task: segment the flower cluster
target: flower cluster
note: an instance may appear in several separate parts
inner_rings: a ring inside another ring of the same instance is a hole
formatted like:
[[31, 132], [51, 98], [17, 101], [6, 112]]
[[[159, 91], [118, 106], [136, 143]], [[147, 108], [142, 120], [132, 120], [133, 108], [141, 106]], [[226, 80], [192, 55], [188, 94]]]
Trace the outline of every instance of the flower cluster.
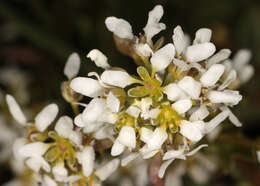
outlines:
[[[120, 52], [132, 57], [137, 64], [137, 76], [128, 74], [126, 70], [116, 67], [111, 67], [106, 56], [97, 49], [91, 50], [87, 56], [99, 67], [105, 69], [101, 75], [91, 71], [87, 77], [76, 77], [80, 68], [80, 58], [75, 52], [70, 56], [65, 66], [64, 73], [69, 79], [62, 84], [62, 96], [71, 104], [76, 115], [74, 119], [67, 116], [62, 116], [55, 122], [59, 107], [55, 104], [48, 105], [37, 115], [33, 121], [28, 121], [12, 96], [7, 94], [6, 98], [10, 111], [15, 119], [27, 129], [27, 137], [16, 141], [15, 153], [33, 170], [41, 174], [44, 185], [57, 185], [57, 183], [64, 183], [72, 185], [92, 185], [97, 184], [109, 177], [111, 173], [115, 171], [120, 163], [124, 167], [137, 158], [149, 159], [159, 155], [162, 161], [158, 175], [162, 179], [166, 169], [175, 159], [185, 159], [194, 154], [208, 144], [198, 144], [204, 136], [210, 133], [227, 118], [237, 127], [243, 126], [230, 109], [242, 100], [242, 96], [235, 89], [242, 83], [248, 81], [253, 74], [253, 68], [248, 63], [251, 55], [248, 50], [240, 50], [233, 60], [229, 59], [231, 52], [228, 48], [216, 52], [216, 46], [211, 42], [211, 29], [203, 28], [198, 30], [192, 43], [180, 26], [175, 27], [173, 31], [172, 42], [163, 45], [163, 39], [153, 42], [153, 37], [166, 28], [165, 24], [159, 22], [163, 13], [163, 7], [159, 5], [149, 12], [148, 22], [144, 28], [144, 34], [135, 36], [129, 23], [123, 19], [109, 16], [105, 21], [106, 27], [113, 33], [116, 45]], [[111, 158], [123, 154], [123, 158], [115, 158], [101, 167], [96, 155], [101, 150], [110, 149]], [[93, 99], [87, 104], [80, 102], [84, 95]], [[85, 108], [80, 113], [78, 106]]]

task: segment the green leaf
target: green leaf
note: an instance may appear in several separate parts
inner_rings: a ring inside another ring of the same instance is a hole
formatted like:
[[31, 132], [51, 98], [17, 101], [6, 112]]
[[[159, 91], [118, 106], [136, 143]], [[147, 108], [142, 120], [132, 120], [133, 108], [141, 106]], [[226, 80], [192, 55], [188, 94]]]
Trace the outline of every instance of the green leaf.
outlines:
[[140, 66], [137, 68], [137, 72], [139, 76], [140, 76], [142, 80], [146, 81], [150, 81], [151, 79], [151, 78], [146, 68], [142, 66]]
[[133, 88], [128, 91], [128, 95], [131, 97], [144, 97], [148, 95], [149, 93], [149, 91], [143, 86], [138, 86], [134, 88]]

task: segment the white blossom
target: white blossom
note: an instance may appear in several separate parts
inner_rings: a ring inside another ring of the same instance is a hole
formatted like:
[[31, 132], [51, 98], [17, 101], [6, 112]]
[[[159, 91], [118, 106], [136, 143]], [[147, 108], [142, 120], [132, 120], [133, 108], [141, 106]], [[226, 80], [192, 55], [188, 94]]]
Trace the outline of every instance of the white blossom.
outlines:
[[187, 61], [192, 62], [199, 62], [205, 60], [211, 56], [213, 55], [216, 50], [216, 48], [214, 44], [209, 42], [205, 42], [205, 43], [198, 44], [187, 47], [185, 54]]
[[148, 21], [146, 25], [143, 29], [148, 42], [152, 39], [153, 36], [157, 34], [161, 31], [166, 29], [166, 28], [165, 24], [159, 22], [162, 17], [164, 12], [163, 11], [163, 7], [160, 5], [156, 5], [153, 10], [150, 11], [148, 17]]
[[107, 57], [100, 51], [97, 49], [92, 49], [87, 55], [87, 57], [91, 59], [91, 60], [95, 62], [96, 66], [100, 67], [104, 69], [106, 69], [110, 68], [110, 65], [108, 63]]
[[108, 17], [107, 19], [106, 17], [105, 23], [108, 30], [112, 32], [119, 37], [123, 39], [133, 39], [134, 35], [133, 34], [131, 25], [126, 21], [124, 19], [113, 17]]
[[68, 77], [66, 78], [70, 79], [74, 78], [78, 74], [80, 67], [80, 58], [78, 54], [77, 53], [73, 53], [69, 56], [64, 68], [64, 74]]
[[173, 44], [169, 43], [160, 49], [155, 52], [152, 56], [150, 60], [153, 68], [155, 72], [157, 72], [163, 70], [170, 64], [174, 57], [175, 53], [175, 48]]
[[213, 65], [201, 76], [200, 81], [205, 87], [210, 87], [215, 85], [220, 78], [224, 72], [225, 68], [224, 65], [220, 64], [215, 64]]
[[58, 113], [58, 106], [55, 104], [50, 104], [48, 105], [42, 109], [42, 111], [40, 113], [39, 112], [35, 118], [35, 124], [37, 128], [40, 132], [42, 132], [47, 129], [50, 124], [54, 121]]
[[190, 96], [194, 99], [198, 99], [200, 95], [201, 91], [201, 84], [195, 80], [190, 76], [186, 76], [178, 82], [178, 86]]
[[95, 97], [101, 96], [103, 93], [104, 89], [99, 82], [100, 81], [95, 80], [91, 78], [82, 77], [79, 77], [75, 78], [71, 81], [70, 86], [74, 91], [81, 94], [85, 96], [92, 97], [92, 98]]
[[103, 166], [99, 168], [95, 171], [95, 173], [99, 178], [99, 179], [103, 181], [105, 180], [118, 168], [120, 161], [119, 159], [114, 159], [110, 161]]
[[204, 43], [210, 42], [212, 34], [212, 31], [210, 29], [206, 28], [202, 28], [200, 29], [196, 32], [194, 42], [193, 40], [193, 45]]
[[84, 148], [83, 151], [78, 153], [77, 157], [80, 164], [82, 165], [84, 177], [85, 176], [87, 177], [91, 175], [94, 169], [95, 161], [95, 152], [93, 148], [94, 147], [88, 146]]
[[177, 54], [180, 55], [183, 53], [186, 48], [185, 36], [181, 27], [181, 25], [180, 27], [179, 25], [175, 27], [173, 31], [173, 35], [172, 37], [174, 45], [176, 49]]

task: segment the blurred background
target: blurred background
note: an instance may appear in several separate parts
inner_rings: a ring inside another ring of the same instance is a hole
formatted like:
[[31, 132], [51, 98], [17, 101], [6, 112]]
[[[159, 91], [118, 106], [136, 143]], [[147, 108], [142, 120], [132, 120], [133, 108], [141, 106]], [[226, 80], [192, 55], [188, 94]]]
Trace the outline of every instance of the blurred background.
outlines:
[[[78, 52], [82, 60], [80, 75], [84, 76], [91, 71], [100, 71], [85, 55], [93, 48], [99, 49], [107, 55], [112, 66], [126, 67], [130, 72], [135, 73], [135, 63], [129, 58], [122, 55], [116, 50], [111, 33], [106, 29], [104, 21], [107, 16], [114, 16], [123, 18], [130, 22], [135, 33], [138, 34], [146, 24], [149, 11], [157, 4], [163, 5], [165, 12], [161, 22], [167, 24], [167, 29], [160, 34], [166, 37], [166, 42], [170, 42], [174, 26], [181, 25], [184, 31], [193, 38], [196, 30], [202, 27], [207, 27], [213, 30], [213, 41], [218, 49], [225, 48], [230, 48], [234, 54], [241, 48], [247, 48], [251, 50], [253, 55], [251, 62], [255, 69], [255, 74], [252, 80], [241, 88], [241, 93], [245, 96], [243, 100], [234, 112], [240, 118], [244, 125], [242, 129], [236, 129], [242, 137], [232, 141], [228, 139], [229, 143], [235, 143], [240, 148], [239, 140], [248, 142], [249, 146], [251, 142], [255, 143], [260, 135], [260, 48], [260, 0], [198, 0], [194, 1], [184, 0], [101, 0], [24, 0], [0, 0], [0, 89], [1, 95], [8, 93], [15, 94], [23, 108], [35, 108], [32, 111], [28, 109], [28, 114], [33, 116], [41, 109], [44, 104], [56, 101], [63, 110], [59, 113], [71, 113], [70, 106], [64, 101], [60, 93], [60, 83], [66, 78], [63, 74], [63, 68], [67, 58], [72, 52]], [[235, 168], [239, 168], [245, 184], [259, 186], [259, 166], [250, 162], [253, 160], [235, 156]], [[219, 172], [210, 184], [215, 186], [230, 185], [236, 185], [240, 183], [228, 168]], [[0, 164], [0, 185], [12, 178], [12, 173], [4, 162]], [[2, 113], [7, 114], [6, 105], [2, 102], [4, 97], [0, 96], [2, 104]]]

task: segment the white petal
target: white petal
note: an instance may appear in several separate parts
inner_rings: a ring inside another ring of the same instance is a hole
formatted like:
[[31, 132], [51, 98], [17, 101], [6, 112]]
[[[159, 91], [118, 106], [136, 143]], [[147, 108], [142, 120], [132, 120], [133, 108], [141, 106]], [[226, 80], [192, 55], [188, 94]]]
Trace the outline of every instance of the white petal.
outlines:
[[45, 186], [57, 186], [57, 184], [50, 176], [46, 175], [45, 176], [44, 174], [43, 179]]
[[26, 143], [26, 138], [17, 138], [14, 142], [12, 148], [13, 153], [15, 161], [20, 162], [22, 162], [23, 161], [25, 157], [21, 154], [19, 152], [21, 147], [22, 148]]
[[102, 95], [104, 89], [103, 88], [100, 84], [99, 81], [95, 80], [91, 78], [82, 77], [79, 77], [75, 78], [71, 81], [70, 86], [74, 91], [81, 94], [85, 96], [92, 97], [92, 98], [97, 97]]
[[150, 41], [154, 35], [158, 34], [158, 33], [166, 28], [165, 24], [161, 23], [159, 23], [160, 20], [163, 15], [163, 7], [160, 5], [158, 5], [154, 7], [154, 9], [149, 12], [149, 15], [147, 24], [143, 29], [145, 33], [148, 42], [149, 41]]
[[82, 144], [82, 137], [81, 132], [77, 131], [71, 131], [68, 137], [68, 140], [69, 138], [71, 142], [79, 146]]
[[220, 64], [216, 64], [212, 65], [201, 77], [200, 80], [202, 84], [206, 87], [214, 86], [216, 83], [220, 78], [224, 72], [225, 68], [224, 65]]
[[172, 106], [179, 114], [183, 114], [187, 112], [192, 106], [192, 103], [190, 99], [184, 99], [180, 100], [176, 102], [173, 104], [172, 105]]
[[220, 113], [212, 119], [206, 124], [206, 133], [210, 133], [211, 132], [221, 123], [229, 116], [229, 111], [223, 111]]
[[231, 50], [229, 49], [222, 49], [210, 58], [208, 59], [207, 63], [207, 67], [209, 67], [213, 65], [214, 64], [218, 63], [227, 59], [228, 59], [231, 54]]
[[63, 182], [65, 181], [67, 176], [68, 176], [68, 170], [65, 168], [64, 163], [65, 162], [60, 162], [58, 163], [53, 167], [52, 172], [55, 178], [55, 180], [60, 181], [58, 182]]
[[207, 42], [205, 43], [194, 45], [187, 47], [185, 54], [187, 61], [192, 62], [199, 62], [204, 60], [208, 58], [213, 55], [216, 50], [215, 44]]
[[242, 84], [243, 84], [249, 81], [254, 74], [254, 67], [251, 65], [246, 65], [246, 66], [242, 68], [239, 72], [239, 78]]
[[121, 128], [118, 138], [118, 141], [125, 146], [132, 148], [135, 148], [136, 146], [136, 140], [135, 129], [134, 131], [133, 127], [129, 126], [125, 126]]
[[30, 168], [36, 172], [39, 172], [40, 168], [43, 168], [46, 172], [50, 172], [51, 169], [49, 164], [41, 157], [34, 157], [30, 158], [25, 162], [29, 168]]
[[167, 132], [161, 128], [156, 128], [153, 133], [150, 139], [147, 143], [149, 149], [151, 150], [155, 150], [160, 149], [163, 143], [167, 140], [168, 136]]
[[89, 58], [93, 61], [95, 62], [96, 66], [100, 67], [104, 69], [110, 68], [110, 65], [108, 63], [107, 57], [100, 51], [98, 49], [94, 49], [90, 51], [87, 56]]
[[78, 114], [74, 119], [74, 122], [76, 126], [81, 127], [85, 127], [85, 122], [83, 121], [82, 114]]
[[187, 71], [191, 68], [185, 61], [174, 58], [173, 60], [173, 64], [180, 68], [182, 71]]
[[260, 151], [255, 152], [257, 153], [257, 159], [260, 164]]
[[112, 140], [112, 141], [114, 140], [113, 135], [114, 135], [114, 131], [113, 126], [109, 125], [105, 125], [105, 126], [101, 128], [96, 132], [95, 131], [94, 138], [99, 140], [106, 139], [107, 139], [107, 138]]
[[105, 83], [109, 85], [117, 86], [118, 87], [125, 88], [125, 87], [134, 83], [135, 83], [135, 81], [127, 72], [121, 71], [111, 70], [107, 70], [103, 72], [101, 76], [101, 80]]
[[48, 150], [49, 146], [50, 145], [40, 142], [32, 142], [34, 143], [29, 143], [21, 147], [18, 151], [19, 154], [24, 157], [39, 157], [43, 155]]
[[133, 107], [132, 105], [128, 107], [126, 111], [126, 113], [134, 117], [134, 118], [138, 118], [139, 115], [141, 111], [138, 107], [134, 106]]
[[171, 62], [174, 58], [175, 53], [175, 49], [173, 44], [169, 43], [160, 49], [156, 51], [153, 55], [150, 60], [153, 68], [156, 72], [159, 71], [164, 70]]
[[124, 166], [122, 167], [126, 166], [135, 159], [139, 156], [139, 153], [132, 153], [130, 154], [121, 160], [121, 166]]
[[184, 149], [182, 148], [178, 150], [171, 150], [166, 152], [163, 157], [163, 160], [175, 159], [183, 155], [184, 153]]
[[115, 140], [111, 150], [111, 155], [114, 156], [118, 156], [119, 155], [125, 150], [125, 146], [121, 144], [118, 140]]
[[72, 79], [73, 77], [77, 76], [78, 73], [80, 68], [80, 58], [78, 54], [76, 53], [72, 53], [68, 58], [67, 62], [66, 62], [64, 70], [64, 74], [66, 75], [68, 79]]
[[209, 114], [209, 112], [206, 106], [202, 105], [201, 105], [199, 109], [198, 109], [194, 112], [192, 114], [189, 119], [189, 120], [193, 122], [193, 121], [204, 120]]
[[107, 19], [106, 17], [105, 23], [108, 30], [112, 32], [119, 37], [123, 39], [133, 39], [134, 35], [133, 34], [131, 25], [126, 21], [126, 20], [114, 17], [108, 17]]
[[99, 98], [95, 98], [91, 100], [91, 101], [86, 107], [83, 112], [83, 113], [82, 117], [84, 122], [91, 123], [97, 122], [100, 118], [100, 117], [105, 110], [106, 108], [106, 103], [104, 99]]
[[167, 96], [169, 100], [174, 101], [185, 98], [186, 96], [183, 90], [175, 83], [170, 83], [172, 84], [168, 84], [165, 88], [164, 86], [164, 92]]
[[120, 162], [120, 160], [118, 159], [114, 159], [110, 161], [102, 167], [97, 169], [95, 173], [99, 178], [102, 181], [106, 180], [113, 172], [117, 169]]
[[150, 140], [153, 134], [153, 131], [145, 127], [142, 127], [141, 130], [140, 138], [143, 142], [147, 143], [148, 141], [149, 140]]
[[85, 127], [83, 128], [83, 132], [87, 134], [90, 133], [98, 131], [104, 124], [103, 122], [97, 122], [93, 123], [87, 123]]
[[163, 178], [166, 170], [170, 164], [174, 161], [174, 159], [170, 159], [172, 160], [169, 160], [163, 163], [160, 168], [158, 173], [158, 177], [161, 178]]
[[70, 134], [73, 130], [73, 122], [71, 118], [67, 116], [62, 116], [57, 122], [55, 126], [55, 130], [61, 137], [68, 138]]
[[184, 120], [182, 120], [180, 128], [180, 133], [187, 138], [193, 142], [198, 142], [203, 136], [202, 131], [204, 124], [202, 121], [191, 122]]
[[190, 156], [191, 156], [198, 152], [199, 150], [205, 147], [209, 147], [208, 146], [207, 144], [204, 144], [200, 145], [185, 155]]
[[210, 42], [212, 34], [212, 31], [210, 29], [206, 28], [202, 28], [200, 29], [196, 32], [194, 41], [193, 42], [194, 45], [202, 43]]
[[111, 109], [111, 111], [116, 113], [118, 112], [120, 107], [120, 103], [119, 99], [115, 96], [113, 96], [115, 95], [111, 92], [110, 91], [107, 97], [106, 102], [107, 106]]
[[231, 122], [233, 124], [237, 127], [241, 127], [242, 125], [242, 124], [239, 120], [232, 112], [228, 107], [221, 107], [219, 108], [223, 111], [229, 111], [229, 119]]
[[88, 177], [89, 176], [91, 175], [94, 169], [95, 161], [95, 152], [93, 148], [94, 147], [89, 146], [87, 147], [85, 147], [78, 157], [81, 164], [82, 164], [83, 172], [84, 176]]
[[178, 86], [194, 99], [198, 99], [200, 95], [201, 91], [201, 84], [195, 80], [191, 77], [190, 76], [186, 76], [178, 82]]
[[20, 107], [16, 101], [13, 96], [9, 95], [6, 95], [6, 101], [8, 105], [10, 113], [11, 113], [14, 118], [19, 124], [24, 125], [27, 123], [27, 120], [25, 116]]
[[46, 129], [47, 129], [50, 124], [54, 121], [58, 113], [58, 106], [55, 104], [51, 104], [43, 108], [41, 112], [37, 114], [37, 116], [35, 118], [35, 124], [37, 129], [41, 132], [42, 132]]
[[239, 103], [242, 99], [242, 96], [235, 91], [210, 91], [207, 96], [208, 99], [213, 103], [221, 103], [235, 105]]
[[233, 59], [234, 63], [233, 61], [233, 65], [236, 70], [240, 70], [243, 69], [244, 66], [248, 64], [252, 56], [252, 54], [250, 50], [246, 49], [243, 49], [239, 50], [236, 54]]
[[148, 146], [149, 145], [145, 145], [139, 150], [142, 155], [143, 159], [148, 159], [152, 157], [158, 152], [159, 152], [159, 149], [153, 150], [149, 149]]
[[147, 57], [152, 56], [150, 55], [154, 53], [153, 52], [149, 45], [148, 44], [144, 44], [140, 43], [140, 44], [135, 45], [136, 51], [137, 51], [139, 55], [141, 55], [145, 57]]
[[178, 26], [174, 28], [173, 35], [172, 37], [174, 45], [176, 49], [178, 55], [181, 55], [184, 50], [186, 47], [185, 36], [181, 27], [181, 26], [178, 25]]
[[235, 70], [231, 70], [228, 75], [226, 79], [224, 81], [219, 87], [218, 90], [223, 90], [227, 87], [235, 80], [236, 80], [237, 76], [237, 72]]
[[161, 110], [159, 108], [156, 108], [152, 109], [148, 111], [147, 112], [142, 114], [143, 119], [146, 119], [144, 120], [149, 119], [156, 119]]

